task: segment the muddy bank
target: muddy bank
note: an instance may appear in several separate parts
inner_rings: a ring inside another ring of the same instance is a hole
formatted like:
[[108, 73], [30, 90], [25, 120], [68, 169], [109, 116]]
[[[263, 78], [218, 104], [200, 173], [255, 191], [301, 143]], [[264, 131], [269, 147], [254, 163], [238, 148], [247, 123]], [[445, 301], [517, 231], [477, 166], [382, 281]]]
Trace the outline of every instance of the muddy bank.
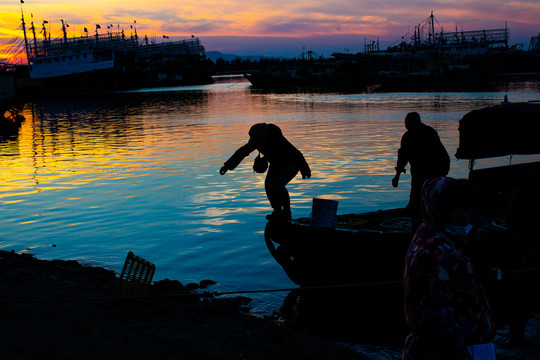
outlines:
[[242, 311], [250, 301], [246, 298], [240, 297], [232, 299], [202, 299], [192, 296], [175, 296], [180, 292], [192, 294], [175, 282], [158, 282], [152, 285], [147, 299], [129, 299], [112, 297], [118, 285], [118, 277], [111, 271], [101, 268], [84, 266], [74, 261], [43, 261], [30, 256], [0, 251], [0, 289], [2, 296], [0, 309], [0, 358], [9, 359], [215, 359], [362, 359], [362, 356], [345, 347], [319, 337], [303, 333], [271, 321], [254, 317]]

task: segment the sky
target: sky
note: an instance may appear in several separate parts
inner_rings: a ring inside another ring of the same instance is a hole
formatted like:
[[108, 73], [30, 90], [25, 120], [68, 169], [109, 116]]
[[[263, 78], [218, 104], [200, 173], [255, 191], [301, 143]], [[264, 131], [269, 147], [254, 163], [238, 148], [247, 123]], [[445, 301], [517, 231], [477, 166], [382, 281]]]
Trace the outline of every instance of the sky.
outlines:
[[[207, 50], [239, 55], [259, 55], [279, 57], [300, 57], [303, 50], [311, 50], [317, 55], [330, 56], [332, 52], [362, 52], [365, 41], [379, 41], [381, 49], [399, 43], [402, 37], [433, 13], [438, 23], [435, 31], [441, 28], [446, 32], [509, 28], [510, 44], [523, 44], [527, 50], [531, 36], [540, 34], [540, 0], [434, 0], [211, 0], [123, 0], [95, 0], [91, 2], [68, 0], [24, 0], [23, 9], [27, 25], [33, 20], [36, 27], [41, 27], [43, 19], [49, 21], [47, 29], [55, 36], [61, 36], [60, 19], [69, 24], [68, 36], [82, 36], [85, 26], [91, 33], [95, 33], [95, 24], [101, 24], [100, 32], [106, 32], [107, 25], [123, 29], [129, 33], [132, 25], [136, 25], [137, 33], [159, 41], [165, 41], [163, 35], [168, 36], [170, 40], [184, 38], [193, 35], [198, 36]], [[0, 39], [8, 37], [21, 36], [21, 0], [0, 0]]]

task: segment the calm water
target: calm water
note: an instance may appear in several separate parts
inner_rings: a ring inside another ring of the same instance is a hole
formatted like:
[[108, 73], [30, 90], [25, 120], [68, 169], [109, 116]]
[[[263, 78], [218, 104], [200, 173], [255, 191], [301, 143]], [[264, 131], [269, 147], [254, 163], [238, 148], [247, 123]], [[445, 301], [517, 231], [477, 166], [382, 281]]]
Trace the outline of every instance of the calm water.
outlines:
[[[42, 259], [73, 259], [119, 271], [129, 250], [155, 263], [157, 268], [154, 280], [169, 278], [185, 283], [211, 279], [219, 283], [211, 290], [226, 291], [295, 287], [267, 251], [263, 237], [266, 215], [271, 211], [264, 192], [264, 175], [253, 173], [251, 167], [255, 152], [235, 170], [221, 177], [217, 171], [234, 151], [248, 140], [247, 131], [254, 122], [278, 123], [287, 138], [303, 152], [314, 173], [310, 180], [295, 179], [289, 186], [294, 217], [310, 216], [312, 198], [320, 197], [339, 200], [339, 213], [365, 211], [404, 206], [408, 200], [409, 176], [404, 175], [398, 189], [391, 187], [397, 149], [404, 130], [403, 119], [408, 111], [419, 111], [425, 122], [437, 129], [450, 154], [454, 155], [458, 142], [458, 120], [468, 111], [501, 102], [505, 93], [511, 101], [540, 100], [538, 87], [516, 86], [503, 93], [405, 93], [362, 95], [318, 94], [267, 94], [254, 91], [244, 80], [227, 78], [208, 86], [170, 88], [30, 103], [24, 106], [25, 121], [17, 139], [0, 143], [0, 249], [31, 253]], [[254, 294], [253, 312], [266, 314], [279, 307], [286, 293]], [[467, 162], [453, 159], [451, 176], [467, 177]]]

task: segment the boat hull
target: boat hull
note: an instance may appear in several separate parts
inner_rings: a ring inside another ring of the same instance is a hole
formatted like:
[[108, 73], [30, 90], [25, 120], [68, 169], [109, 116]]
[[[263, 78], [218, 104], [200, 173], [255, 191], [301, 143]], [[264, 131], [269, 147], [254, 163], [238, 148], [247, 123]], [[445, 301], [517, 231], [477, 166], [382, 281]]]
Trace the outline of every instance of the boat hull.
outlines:
[[[369, 227], [352, 230], [336, 228], [316, 228], [305, 222], [297, 221], [269, 220], [265, 229], [265, 241], [270, 252], [291, 280], [301, 287], [296, 293], [307, 301], [322, 304], [333, 302], [333, 307], [357, 305], [362, 317], [375, 316], [374, 321], [390, 314], [392, 319], [398, 323], [404, 319], [402, 282], [404, 261], [413, 233], [410, 229], [400, 230]], [[504, 273], [502, 281], [496, 281], [495, 276], [484, 277], [484, 288], [491, 304], [497, 324], [501, 326], [509, 323], [512, 318], [516, 299], [515, 295], [519, 288], [519, 262], [520, 256], [516, 242], [507, 228], [493, 223], [479, 224], [479, 230], [472, 240], [475, 263], [481, 267], [482, 273], [491, 275], [490, 269], [498, 268]], [[405, 209], [400, 209], [355, 215], [364, 224], [377, 220], [381, 225], [385, 218], [406, 213]]]
[[292, 281], [301, 286], [314, 286], [344, 284], [355, 284], [369, 282], [401, 282], [404, 258], [412, 236], [411, 231], [395, 231], [357, 230], [326, 228], [317, 228], [299, 223], [270, 220], [267, 224], [265, 231], [265, 241], [270, 252], [276, 260], [283, 268]]
[[[412, 236], [410, 225], [401, 230], [386, 228], [382, 225], [391, 216], [407, 220], [405, 208], [357, 215], [338, 215], [337, 221], [351, 228], [318, 228], [311, 226], [309, 221], [289, 221], [270, 220], [265, 227], [265, 241], [270, 252], [292, 281], [301, 287], [297, 290], [291, 292], [282, 306], [282, 316], [287, 321], [319, 334], [354, 341], [358, 339], [402, 343], [407, 330], [403, 307], [402, 272], [405, 255]], [[352, 229], [358, 226], [362, 229]]]

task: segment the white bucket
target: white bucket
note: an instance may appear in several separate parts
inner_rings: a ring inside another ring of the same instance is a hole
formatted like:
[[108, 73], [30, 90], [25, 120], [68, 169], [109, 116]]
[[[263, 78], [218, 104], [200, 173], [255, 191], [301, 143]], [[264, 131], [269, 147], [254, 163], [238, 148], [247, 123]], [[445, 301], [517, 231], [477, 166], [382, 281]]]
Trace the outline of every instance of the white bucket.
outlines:
[[338, 201], [325, 199], [313, 198], [311, 223], [313, 227], [329, 227], [333, 228], [337, 212]]

